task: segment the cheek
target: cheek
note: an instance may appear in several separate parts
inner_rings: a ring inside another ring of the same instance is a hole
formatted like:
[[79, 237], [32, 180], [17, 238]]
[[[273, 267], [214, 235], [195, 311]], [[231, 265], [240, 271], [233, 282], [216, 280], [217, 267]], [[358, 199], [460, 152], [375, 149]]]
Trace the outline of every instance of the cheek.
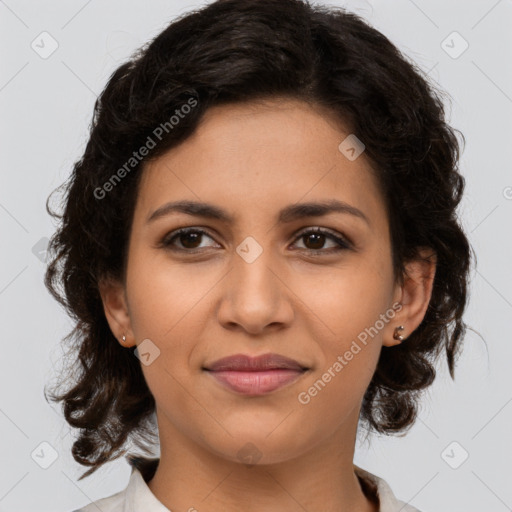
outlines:
[[[385, 323], [380, 316], [387, 313], [392, 287], [392, 272], [390, 258], [378, 258], [373, 252], [357, 259], [357, 263], [334, 269], [330, 273], [316, 279], [315, 287], [304, 287], [300, 296], [307, 297], [307, 305], [318, 319], [313, 323], [317, 326], [312, 334], [314, 339], [318, 340], [321, 356], [317, 370], [309, 383], [312, 387], [301, 390], [306, 393], [304, 400], [310, 399], [310, 404], [324, 414], [337, 416], [332, 421], [341, 420], [338, 415], [353, 410], [360, 402], [376, 368], [382, 345], [382, 330], [390, 320], [385, 316]], [[333, 403], [339, 404], [335, 409], [331, 407]]]
[[182, 385], [187, 386], [190, 379], [191, 356], [203, 329], [205, 319], [211, 314], [208, 294], [218, 281], [219, 277], [206, 267], [177, 265], [160, 253], [153, 257], [148, 251], [139, 255], [134, 253], [127, 272], [127, 290], [130, 307], [131, 325], [137, 344], [148, 338], [156, 347], [147, 345], [158, 355], [150, 365], [141, 365], [147, 383], [157, 402], [162, 401], [189, 407], [194, 404], [186, 404]]
[[155, 254], [141, 251], [141, 254], [134, 253], [128, 267], [127, 278], [127, 290], [130, 307], [130, 314], [132, 327], [137, 340], [147, 338], [154, 339], [156, 343], [169, 343], [170, 339], [179, 338], [178, 334], [184, 323], [188, 323], [190, 318], [200, 314], [202, 301], [216, 281], [209, 271], [202, 272], [197, 266], [192, 270], [176, 263], [171, 262], [162, 251]]
[[386, 310], [389, 306], [389, 301], [393, 291], [391, 262], [389, 258], [380, 258], [370, 254], [362, 256], [354, 257], [349, 264], [332, 267], [329, 271], [323, 270], [315, 275], [296, 283], [298, 294], [328, 330], [333, 337], [344, 342], [358, 335], [362, 330], [373, 325]]
[[383, 326], [381, 316], [388, 306], [386, 288], [388, 277], [379, 267], [368, 265], [360, 265], [362, 267], [339, 270], [322, 283], [322, 290], [308, 294], [308, 308], [316, 314], [317, 320], [308, 324], [317, 326], [311, 330], [312, 337], [317, 340], [321, 355], [318, 360], [319, 365], [305, 386], [299, 390], [302, 394], [297, 397], [306, 414], [305, 421], [316, 421], [312, 418], [322, 417], [325, 433], [346, 420], [348, 416], [355, 413], [373, 376], [381, 350], [381, 330]]

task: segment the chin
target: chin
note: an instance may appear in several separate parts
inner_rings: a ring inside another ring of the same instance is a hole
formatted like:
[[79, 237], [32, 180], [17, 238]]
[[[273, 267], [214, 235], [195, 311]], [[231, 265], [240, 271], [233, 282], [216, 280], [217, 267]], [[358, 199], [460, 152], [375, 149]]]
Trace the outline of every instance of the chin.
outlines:
[[232, 436], [226, 434], [222, 439], [208, 444], [213, 452], [229, 461], [236, 462], [250, 466], [260, 466], [285, 462], [301, 455], [311, 449], [311, 443], [290, 434], [286, 428], [278, 432], [280, 427], [276, 428], [277, 422], [265, 428], [254, 429], [254, 428], [243, 430], [238, 428], [236, 433], [227, 428]]

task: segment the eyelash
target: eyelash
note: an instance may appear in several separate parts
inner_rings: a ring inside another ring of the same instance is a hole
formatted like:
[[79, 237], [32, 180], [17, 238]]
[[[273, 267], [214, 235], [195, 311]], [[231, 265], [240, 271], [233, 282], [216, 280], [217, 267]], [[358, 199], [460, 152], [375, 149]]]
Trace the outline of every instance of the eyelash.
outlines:
[[[338, 244], [338, 248], [322, 249], [300, 249], [311, 255], [319, 256], [323, 253], [331, 254], [350, 249], [354, 245], [346, 239], [340, 237], [325, 229], [319, 228], [310, 228], [299, 233], [294, 240], [295, 243], [305, 236], [312, 233], [325, 235]], [[208, 232], [197, 228], [192, 227], [190, 228], [181, 228], [165, 236], [158, 246], [172, 251], [193, 254], [194, 254], [204, 251], [200, 248], [192, 249], [180, 249], [172, 246], [173, 241], [183, 234], [198, 233], [213, 238]]]

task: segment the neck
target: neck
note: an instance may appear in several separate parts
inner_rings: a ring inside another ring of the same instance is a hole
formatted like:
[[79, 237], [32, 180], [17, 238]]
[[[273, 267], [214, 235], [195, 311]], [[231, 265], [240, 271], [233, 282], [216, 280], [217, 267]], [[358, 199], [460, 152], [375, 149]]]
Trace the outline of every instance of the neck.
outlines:
[[151, 491], [162, 504], [171, 510], [196, 510], [206, 509], [210, 512], [235, 512], [242, 508], [248, 512], [264, 510], [268, 512], [297, 511], [350, 512], [379, 512], [378, 504], [358, 478], [354, 470], [353, 460], [355, 440], [355, 427], [351, 432], [341, 429], [323, 442], [312, 447], [305, 453], [295, 458], [269, 464], [259, 464], [249, 465], [227, 459], [204, 448], [169, 425], [163, 425], [159, 418], [161, 456], [157, 469], [148, 484]]

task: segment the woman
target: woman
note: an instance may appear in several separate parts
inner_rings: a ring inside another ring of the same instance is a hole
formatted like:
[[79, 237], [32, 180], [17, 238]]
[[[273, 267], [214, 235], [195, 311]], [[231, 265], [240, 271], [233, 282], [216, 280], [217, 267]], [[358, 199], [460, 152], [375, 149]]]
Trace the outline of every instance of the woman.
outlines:
[[[339, 9], [312, 6], [299, 0], [220, 0], [175, 21], [113, 74], [97, 102], [89, 141], [68, 182], [62, 222], [50, 245], [52, 257], [45, 280], [49, 289], [77, 320], [69, 336], [77, 355], [62, 383], [67, 389], [51, 398], [63, 402], [66, 421], [81, 432], [73, 447], [74, 459], [90, 468], [81, 478], [126, 453], [133, 470], [126, 490], [88, 505], [81, 511], [251, 510], [282, 511], [416, 511], [395, 496], [385, 480], [352, 464], [358, 428], [390, 435], [408, 430], [415, 421], [420, 393], [434, 382], [436, 360], [445, 352], [451, 375], [463, 340], [470, 248], [456, 215], [465, 182], [458, 171], [459, 146], [453, 129], [445, 123], [442, 99], [417, 69], [386, 38], [355, 15]], [[129, 450], [130, 443], [149, 455], [158, 443], [161, 456], [149, 459]]]

